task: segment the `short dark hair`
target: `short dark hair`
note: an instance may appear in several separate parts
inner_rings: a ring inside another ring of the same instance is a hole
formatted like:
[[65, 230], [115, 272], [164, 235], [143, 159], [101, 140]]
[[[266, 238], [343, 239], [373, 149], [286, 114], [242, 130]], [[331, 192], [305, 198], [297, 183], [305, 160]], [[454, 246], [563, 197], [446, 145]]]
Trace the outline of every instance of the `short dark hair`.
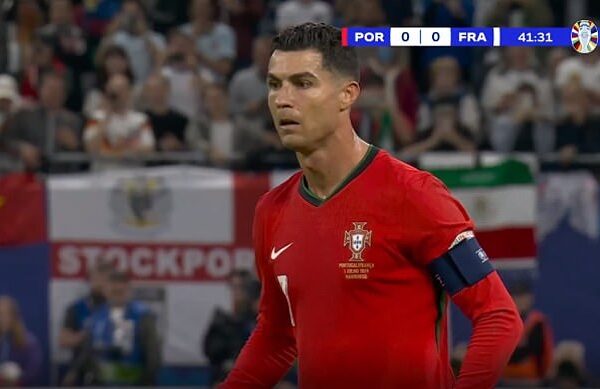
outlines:
[[284, 30], [273, 39], [273, 50], [288, 51], [295, 51], [312, 49], [318, 52], [322, 55], [322, 66], [329, 70], [351, 78], [356, 81], [360, 81], [360, 67], [357, 52], [355, 48], [342, 46], [342, 34], [340, 29], [330, 25], [322, 23], [314, 23], [310, 22], [290, 27]]

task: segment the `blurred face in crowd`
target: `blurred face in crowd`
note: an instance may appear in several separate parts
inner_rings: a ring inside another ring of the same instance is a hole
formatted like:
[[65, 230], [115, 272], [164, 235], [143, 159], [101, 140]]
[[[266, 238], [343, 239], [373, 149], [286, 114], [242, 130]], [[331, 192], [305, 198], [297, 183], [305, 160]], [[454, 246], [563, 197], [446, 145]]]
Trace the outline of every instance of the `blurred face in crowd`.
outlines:
[[460, 68], [458, 63], [454, 57], [443, 57], [437, 59], [432, 63], [431, 68], [432, 88], [435, 93], [440, 94], [449, 94], [455, 91], [459, 85], [460, 77]]
[[126, 57], [120, 53], [116, 52], [112, 52], [107, 55], [104, 61], [104, 67], [108, 75], [120, 74], [124, 74], [129, 67], [129, 65]]
[[209, 114], [212, 118], [222, 118], [226, 116], [228, 111], [228, 100], [227, 95], [224, 89], [218, 86], [214, 85], [207, 87], [205, 94], [206, 103], [206, 107]]
[[532, 60], [533, 50], [529, 47], [505, 47], [505, 53], [507, 64], [510, 69], [517, 70], [526, 70], [530, 68], [532, 64]]
[[212, 15], [214, 11], [213, 7], [212, 0], [193, 0], [191, 6], [191, 10], [190, 15], [191, 13], [193, 19], [199, 21], [205, 21], [212, 20]]
[[323, 67], [321, 53], [315, 50], [283, 51], [275, 50], [271, 57], [267, 79], [269, 108], [278, 133], [282, 143], [285, 147], [298, 152], [309, 153], [332, 135], [337, 129], [341, 116], [347, 107], [347, 98], [351, 98], [345, 78]]
[[131, 93], [131, 89], [130, 82], [126, 76], [118, 74], [111, 77], [106, 87], [105, 94], [108, 101], [111, 107], [116, 110], [124, 110], [128, 108], [130, 103]]
[[42, 78], [39, 94], [41, 105], [47, 109], [53, 110], [62, 108], [66, 97], [64, 81], [60, 76], [50, 74]]
[[146, 18], [143, 10], [138, 2], [134, 1], [124, 1], [122, 8], [122, 14], [124, 23], [124, 27], [129, 33], [134, 34], [140, 34], [147, 28], [146, 22]]
[[60, 25], [69, 24], [72, 22], [72, 18], [73, 12], [72, 7], [71, 0], [52, 0], [50, 3], [50, 21], [54, 24]]
[[130, 301], [131, 295], [131, 288], [128, 281], [124, 280], [110, 280], [107, 285], [106, 292], [106, 296], [109, 303], [112, 307], [122, 307], [126, 305]]
[[48, 42], [44, 42], [39, 40], [34, 43], [33, 50], [33, 60], [38, 66], [43, 67], [51, 67], [53, 62], [54, 54], [54, 47]]
[[10, 298], [4, 297], [0, 297], [0, 333], [4, 333], [9, 332], [12, 328], [14, 324], [16, 317], [16, 311], [15, 313], [16, 308], [13, 302]]
[[271, 38], [262, 37], [258, 38], [254, 41], [253, 52], [253, 60], [254, 64], [258, 69], [261, 74], [266, 75], [268, 71], [269, 60], [271, 53]]
[[97, 269], [91, 269], [89, 273], [89, 278], [90, 290], [93, 296], [99, 297], [103, 297], [107, 286], [108, 280], [108, 271], [96, 268]]
[[166, 78], [158, 75], [154, 75], [149, 77], [145, 85], [144, 92], [144, 98], [147, 103], [152, 107], [162, 108], [166, 105], [168, 106], [169, 88], [169, 84]]

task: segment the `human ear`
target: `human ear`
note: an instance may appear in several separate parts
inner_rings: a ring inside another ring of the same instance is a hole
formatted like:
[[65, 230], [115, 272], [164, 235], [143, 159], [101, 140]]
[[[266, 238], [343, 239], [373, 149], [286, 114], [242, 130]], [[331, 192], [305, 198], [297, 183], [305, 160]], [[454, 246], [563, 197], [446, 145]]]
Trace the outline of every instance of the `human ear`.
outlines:
[[339, 97], [340, 105], [340, 111], [344, 111], [351, 108], [352, 104], [356, 101], [360, 93], [360, 87], [357, 81], [350, 81], [345, 83], [342, 87], [340, 91]]

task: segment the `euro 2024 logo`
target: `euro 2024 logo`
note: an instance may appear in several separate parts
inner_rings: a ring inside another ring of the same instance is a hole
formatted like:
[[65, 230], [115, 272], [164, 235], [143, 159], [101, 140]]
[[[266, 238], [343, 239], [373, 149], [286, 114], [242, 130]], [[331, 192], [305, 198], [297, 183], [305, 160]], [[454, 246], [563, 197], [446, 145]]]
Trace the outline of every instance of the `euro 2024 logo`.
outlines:
[[598, 31], [597, 27], [593, 21], [584, 19], [576, 22], [573, 26], [571, 32], [571, 38], [572, 46], [578, 53], [587, 54], [595, 50], [598, 43]]

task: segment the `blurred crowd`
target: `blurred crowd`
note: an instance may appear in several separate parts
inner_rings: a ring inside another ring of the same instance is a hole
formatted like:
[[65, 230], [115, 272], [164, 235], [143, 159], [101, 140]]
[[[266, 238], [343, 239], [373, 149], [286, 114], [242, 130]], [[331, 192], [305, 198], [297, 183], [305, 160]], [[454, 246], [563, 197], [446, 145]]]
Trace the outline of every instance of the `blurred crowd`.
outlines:
[[[584, 16], [600, 15], [598, 1], [522, 0], [336, 0], [201, 0], [179, 1], [155, 0], [0, 0], [0, 171], [68, 172], [143, 164], [170, 163], [177, 156], [199, 164], [251, 170], [296, 166], [294, 155], [282, 148], [269, 115], [265, 82], [272, 36], [285, 27], [306, 21], [325, 22], [341, 26], [568, 26]], [[362, 93], [351, 114], [355, 128], [364, 139], [409, 161], [428, 151], [478, 151], [555, 153], [566, 163], [581, 153], [600, 153], [600, 50], [583, 56], [568, 48], [395, 48], [360, 48]]]

